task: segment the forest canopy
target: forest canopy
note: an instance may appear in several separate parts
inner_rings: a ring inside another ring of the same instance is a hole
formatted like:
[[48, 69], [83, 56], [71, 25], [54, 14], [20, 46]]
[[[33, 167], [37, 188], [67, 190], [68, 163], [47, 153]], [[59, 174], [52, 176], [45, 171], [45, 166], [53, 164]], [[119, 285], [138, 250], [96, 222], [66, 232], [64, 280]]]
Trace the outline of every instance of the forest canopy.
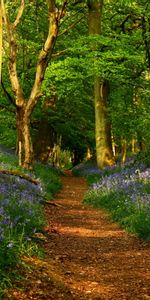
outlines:
[[[31, 168], [35, 159], [46, 161], [51, 160], [55, 165], [60, 165], [62, 160], [72, 161], [74, 166], [84, 159], [96, 158], [98, 167], [102, 168], [107, 165], [113, 165], [119, 155], [124, 162], [127, 150], [133, 153], [149, 153], [150, 145], [149, 141], [150, 89], [150, 6], [149, 1], [133, 1], [95, 0], [80, 1], [76, 0], [64, 1], [55, 1], [25, 0], [7, 1], [1, 0], [1, 59], [2, 63], [1, 80], [0, 111], [0, 143], [15, 148], [18, 154], [20, 165], [26, 168]], [[68, 158], [64, 158], [65, 154]]]

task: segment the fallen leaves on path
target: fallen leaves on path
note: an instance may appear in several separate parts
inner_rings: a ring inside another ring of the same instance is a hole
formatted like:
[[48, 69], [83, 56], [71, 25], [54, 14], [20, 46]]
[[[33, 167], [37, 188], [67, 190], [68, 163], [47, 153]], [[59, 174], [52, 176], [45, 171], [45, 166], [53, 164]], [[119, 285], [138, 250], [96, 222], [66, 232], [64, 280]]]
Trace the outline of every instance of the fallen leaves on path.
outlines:
[[68, 176], [62, 178], [63, 184], [63, 188], [57, 196], [55, 201], [59, 206], [46, 206], [46, 213], [48, 225], [45, 229], [45, 238], [41, 239], [41, 243], [44, 248], [46, 253], [45, 258], [41, 259], [37, 258], [23, 258], [28, 267], [24, 274], [25, 278], [23, 283], [18, 283], [20, 290], [16, 289], [8, 292], [5, 299], [40, 300], [52, 300], [81, 300], [139, 300], [150, 299], [150, 246], [132, 235], [130, 235], [109, 220], [107, 214], [100, 210], [97, 210], [83, 204], [82, 200], [87, 187], [84, 179], [78, 177]]

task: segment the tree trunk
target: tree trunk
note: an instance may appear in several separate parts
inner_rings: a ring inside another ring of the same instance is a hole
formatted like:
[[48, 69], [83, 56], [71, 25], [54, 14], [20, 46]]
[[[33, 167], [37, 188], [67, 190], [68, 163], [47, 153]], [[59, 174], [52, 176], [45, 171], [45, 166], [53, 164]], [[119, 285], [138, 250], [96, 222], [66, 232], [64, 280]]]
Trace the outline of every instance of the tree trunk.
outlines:
[[[107, 83], [97, 76], [95, 79], [94, 86], [95, 109], [95, 126], [96, 146], [96, 150], [97, 166], [102, 169], [105, 166], [114, 164], [114, 160], [112, 148], [111, 133], [111, 129], [110, 122], [108, 118], [108, 87]], [[100, 35], [101, 33], [101, 24], [102, 14], [103, 0], [88, 0], [89, 16], [89, 34], [92, 35]], [[96, 45], [93, 45], [93, 50], [95, 46]]]
[[28, 169], [32, 168], [33, 158], [33, 150], [31, 137], [30, 130], [30, 116], [23, 105], [22, 107], [17, 107], [16, 112], [16, 122], [17, 132], [18, 142], [17, 140], [18, 147], [19, 165], [27, 169]]
[[126, 139], [122, 139], [121, 144], [121, 164], [124, 164], [126, 160], [127, 147], [127, 143]]
[[79, 162], [80, 164], [83, 158], [81, 153], [78, 149], [74, 149], [73, 152], [72, 159], [72, 163], [73, 167], [79, 164]]
[[35, 139], [34, 146], [34, 150], [35, 158], [45, 163], [48, 161], [49, 157], [53, 150], [57, 137], [56, 133], [52, 127], [50, 125], [46, 119], [41, 119], [40, 123], [39, 124], [38, 131]]
[[131, 141], [131, 151], [134, 155], [136, 152], [136, 146], [137, 142], [135, 138], [132, 138]]
[[112, 147], [111, 134], [111, 130], [110, 123], [108, 117], [108, 110], [107, 95], [106, 91], [103, 90], [106, 89], [105, 85], [106, 84], [99, 79], [101, 78], [96, 78], [95, 81], [94, 91], [95, 97], [95, 125], [96, 145], [96, 150], [97, 166], [102, 169], [104, 167], [109, 165], [109, 166], [114, 164], [114, 161]]
[[2, 58], [3, 46], [2, 42], [3, 38], [3, 29], [2, 14], [2, 9], [1, 0], [0, 1], [0, 84], [1, 82], [1, 78], [2, 64]]

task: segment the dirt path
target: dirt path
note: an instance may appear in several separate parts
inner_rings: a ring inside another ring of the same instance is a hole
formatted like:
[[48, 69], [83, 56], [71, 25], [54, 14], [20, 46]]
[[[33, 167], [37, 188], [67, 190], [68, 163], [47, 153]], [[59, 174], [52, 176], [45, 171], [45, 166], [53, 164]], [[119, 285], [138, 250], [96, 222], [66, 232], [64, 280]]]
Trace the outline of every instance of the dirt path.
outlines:
[[101, 211], [96, 210], [82, 204], [83, 195], [87, 189], [84, 179], [71, 176], [62, 177], [64, 187], [57, 196], [55, 202], [60, 206], [48, 206], [46, 212], [49, 224], [46, 229], [47, 236], [42, 243], [46, 250], [46, 257], [43, 259], [25, 259], [31, 267], [27, 270], [24, 285], [20, 291], [14, 290], [13, 294], [8, 294], [7, 299], [12, 299], [57, 300], [61, 299], [66, 300], [91, 300], [139, 300], [150, 299], [150, 246], [145, 243], [126, 233], [115, 224], [110, 222], [105, 214]]

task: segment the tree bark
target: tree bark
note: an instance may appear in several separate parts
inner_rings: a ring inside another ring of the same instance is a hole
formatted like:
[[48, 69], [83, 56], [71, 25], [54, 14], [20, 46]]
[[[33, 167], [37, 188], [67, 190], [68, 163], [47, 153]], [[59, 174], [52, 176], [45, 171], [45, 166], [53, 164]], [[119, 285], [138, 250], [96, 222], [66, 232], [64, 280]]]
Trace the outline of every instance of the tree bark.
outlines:
[[114, 164], [114, 160], [112, 148], [111, 129], [110, 122], [108, 116], [108, 103], [106, 88], [107, 90], [106, 83], [106, 82], [101, 81], [101, 79], [96, 77], [95, 82], [94, 88], [95, 100], [95, 128], [96, 144], [96, 148], [97, 166], [102, 169], [103, 167], [112, 165]]
[[[111, 129], [110, 122], [108, 118], [108, 87], [106, 82], [101, 78], [97, 76], [95, 79], [94, 86], [95, 109], [95, 128], [96, 146], [96, 150], [97, 166], [102, 169], [105, 166], [114, 164], [114, 160], [112, 148], [111, 135]], [[103, 0], [89, 0], [87, 1], [89, 12], [89, 16], [88, 20], [89, 24], [89, 35], [100, 35], [101, 33], [102, 7], [103, 9]], [[93, 45], [93, 50], [95, 46], [96, 45]]]
[[122, 139], [121, 142], [121, 164], [124, 164], [126, 160], [127, 147], [127, 143], [126, 139]]
[[18, 141], [19, 164], [23, 167], [28, 169], [32, 166], [33, 158], [33, 150], [31, 137], [30, 130], [30, 121], [31, 115], [36, 105], [41, 94], [41, 88], [42, 82], [44, 78], [46, 68], [51, 57], [54, 47], [58, 33], [59, 23], [64, 11], [67, 4], [67, 0], [63, 2], [62, 8], [59, 15], [55, 4], [55, 0], [50, 0], [48, 3], [49, 17], [48, 34], [44, 44], [39, 54], [36, 68], [34, 84], [31, 90], [30, 96], [28, 100], [25, 99], [22, 88], [20, 84], [19, 79], [17, 72], [17, 52], [16, 29], [17, 26], [20, 22], [21, 18], [24, 11], [25, 4], [25, 0], [20, 0], [20, 6], [15, 20], [12, 24], [9, 20], [5, 7], [4, 0], [1, 0], [3, 16], [7, 32], [9, 48], [9, 64], [8, 66], [10, 79], [13, 91], [15, 96], [16, 118]]
[[3, 26], [2, 21], [2, 5], [1, 0], [0, 1], [0, 83], [1, 81], [2, 66], [2, 56], [3, 48], [2, 41], [3, 35], [3, 31], [2, 24]]
[[34, 147], [34, 154], [36, 159], [41, 161], [45, 164], [48, 160], [50, 155], [53, 151], [54, 145], [55, 144], [57, 139], [57, 135], [53, 128], [51, 126], [46, 119], [41, 119], [41, 121], [39, 123], [38, 130], [35, 138]]
[[18, 147], [19, 165], [23, 167], [28, 169], [32, 168], [33, 156], [33, 150], [31, 137], [30, 130], [30, 115], [28, 115], [27, 111], [24, 105], [21, 107], [17, 107], [16, 110], [16, 118], [17, 136], [18, 140], [17, 143]]

